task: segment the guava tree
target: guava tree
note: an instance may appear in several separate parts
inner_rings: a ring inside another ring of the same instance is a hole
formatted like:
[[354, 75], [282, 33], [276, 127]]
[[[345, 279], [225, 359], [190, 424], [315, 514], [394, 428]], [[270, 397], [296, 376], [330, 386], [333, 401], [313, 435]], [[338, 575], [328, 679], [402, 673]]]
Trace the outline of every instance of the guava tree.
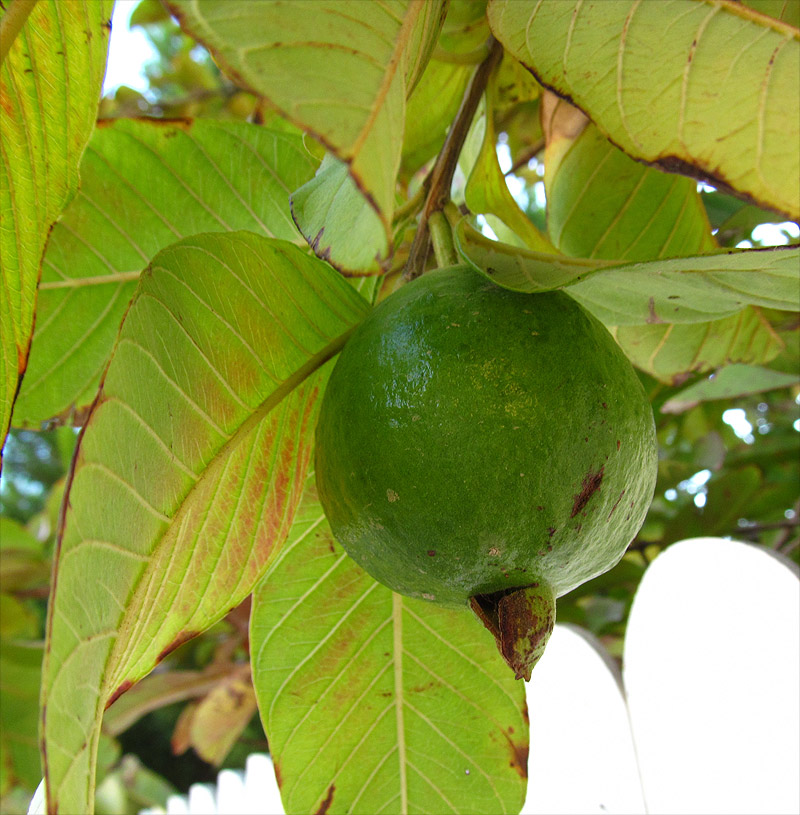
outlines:
[[[236, 735], [258, 705], [288, 812], [519, 812], [526, 792], [528, 722], [523, 690], [472, 613], [394, 594], [349, 560], [330, 531], [314, 485], [314, 432], [323, 394], [337, 356], [377, 302], [431, 269], [458, 265], [517, 292], [563, 291], [604, 324], [637, 370], [656, 408], [674, 412], [708, 400], [768, 391], [797, 382], [798, 248], [738, 250], [730, 246], [749, 224], [800, 219], [800, 36], [797, 4], [780, 0], [583, 0], [164, 0], [184, 31], [209, 50], [224, 77], [226, 100], [242, 101], [248, 121], [237, 120], [228, 106], [189, 109], [200, 118], [97, 118], [113, 0], [6, 0], [0, 19], [2, 176], [1, 429], [71, 424], [82, 429], [61, 503], [41, 678], [40, 741], [49, 812], [90, 812], [103, 719], [111, 721], [157, 664], [251, 599], [248, 667], [203, 676]], [[513, 198], [497, 158], [500, 141], [530, 193], [527, 211]], [[741, 468], [719, 490], [757, 495], [762, 474]], [[5, 650], [20, 676], [38, 676], [38, 653]], [[772, 493], [782, 513], [797, 498], [788, 476]], [[638, 545], [671, 536], [668, 512]], [[698, 179], [716, 188], [715, 211], [698, 191]], [[502, 348], [505, 325], [497, 324], [493, 340]], [[533, 200], [543, 183], [547, 208]]]

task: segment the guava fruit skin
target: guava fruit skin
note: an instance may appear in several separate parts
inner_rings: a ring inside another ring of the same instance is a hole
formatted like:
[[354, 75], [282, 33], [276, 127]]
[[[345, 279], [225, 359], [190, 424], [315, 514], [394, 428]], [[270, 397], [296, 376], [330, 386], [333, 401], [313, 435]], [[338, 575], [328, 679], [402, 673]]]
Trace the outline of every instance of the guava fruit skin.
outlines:
[[549, 586], [556, 598], [616, 564], [643, 522], [655, 485], [657, 450], [652, 412], [638, 377], [604, 326], [565, 293], [522, 294], [501, 288], [470, 268], [460, 267], [430, 272], [392, 294], [357, 328], [338, 358], [324, 396], [316, 433], [316, 473], [319, 496], [335, 536], [354, 560], [379, 581], [399, 593], [457, 606], [475, 597], [537, 584]]

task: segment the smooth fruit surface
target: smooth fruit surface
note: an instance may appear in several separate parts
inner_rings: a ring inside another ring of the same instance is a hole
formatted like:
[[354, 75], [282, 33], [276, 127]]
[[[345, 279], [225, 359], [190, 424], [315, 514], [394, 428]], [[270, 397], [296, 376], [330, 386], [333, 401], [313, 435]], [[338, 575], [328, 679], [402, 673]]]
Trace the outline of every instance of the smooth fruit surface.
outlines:
[[333, 532], [350, 555], [377, 580], [400, 593], [448, 604], [463, 604], [473, 597], [542, 583], [557, 597], [615, 565], [640, 527], [654, 492], [657, 452], [652, 411], [637, 375], [604, 327], [565, 293], [522, 294], [498, 287], [472, 269], [458, 267], [427, 273], [380, 304], [354, 333], [340, 355], [326, 390], [317, 427], [316, 468], [318, 491]]

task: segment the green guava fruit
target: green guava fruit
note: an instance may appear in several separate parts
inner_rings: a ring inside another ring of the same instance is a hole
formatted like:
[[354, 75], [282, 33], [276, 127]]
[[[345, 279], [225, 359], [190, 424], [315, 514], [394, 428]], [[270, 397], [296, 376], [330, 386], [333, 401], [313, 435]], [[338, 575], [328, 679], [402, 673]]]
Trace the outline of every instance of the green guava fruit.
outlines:
[[490, 631], [517, 677], [529, 678], [555, 622], [555, 598], [616, 565], [642, 524], [655, 488], [657, 449], [652, 411], [637, 375], [605, 327], [564, 292], [525, 294], [503, 289], [468, 267], [456, 267], [427, 273], [385, 299], [354, 332], [339, 356], [324, 395], [316, 432], [316, 476], [319, 496], [334, 535], [351, 557], [378, 581], [401, 594], [452, 606], [469, 604]]

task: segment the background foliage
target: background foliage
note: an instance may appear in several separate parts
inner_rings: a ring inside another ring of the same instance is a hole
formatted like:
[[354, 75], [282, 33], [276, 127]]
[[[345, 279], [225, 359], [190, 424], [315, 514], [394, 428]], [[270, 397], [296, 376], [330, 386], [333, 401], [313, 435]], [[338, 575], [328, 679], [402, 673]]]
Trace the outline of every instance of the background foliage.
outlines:
[[[433, 19], [417, 21], [408, 55], [426, 49], [433, 55], [424, 72], [410, 57], [398, 95], [409, 95], [405, 125], [363, 158], [379, 209], [366, 208], [344, 165], [348, 133], [328, 134], [322, 141], [337, 148], [337, 159], [291, 124], [249, 65], [231, 65], [223, 43], [203, 36], [217, 60], [185, 30], [202, 35], [191, 2], [170, 5], [186, 21], [184, 31], [157, 0], [141, 0], [130, 22], [144, 30], [159, 55], [146, 69], [149, 87], [143, 94], [122, 86], [100, 100], [98, 128], [82, 123], [89, 146], [55, 145], [60, 160], [75, 165], [58, 184], [65, 189], [31, 227], [42, 242], [65, 202], [73, 198], [49, 236], [36, 305], [36, 331], [4, 451], [0, 495], [0, 659], [2, 663], [0, 810], [21, 813], [41, 776], [36, 734], [45, 615], [61, 500], [77, 439], [142, 269], [167, 245], [203, 232], [202, 249], [232, 269], [245, 251], [225, 234], [248, 229], [252, 246], [275, 236], [296, 244], [285, 252], [303, 285], [313, 278], [307, 246], [327, 226], [314, 251], [348, 274], [383, 271], [383, 278], [326, 278], [308, 330], [263, 299], [293, 338], [276, 364], [296, 373], [309, 354], [322, 353], [367, 307], [350, 289], [372, 298], [389, 292], [412, 249], [416, 210], [403, 202], [420, 201], [426, 179], [490, 34], [482, 2], [453, 2], [440, 34]], [[631, 600], [647, 564], [670, 542], [697, 535], [731, 536], [777, 550], [800, 562], [800, 376], [800, 322], [787, 303], [754, 301], [755, 283], [737, 289], [750, 305], [701, 320], [612, 322], [617, 339], [637, 366], [654, 408], [660, 448], [658, 485], [646, 523], [618, 567], [559, 600], [559, 620], [584, 626], [619, 658]], [[454, 206], [481, 216], [462, 223], [455, 236], [466, 257], [483, 258], [480, 228], [527, 252], [524, 265], [514, 256], [499, 281], [526, 290], [554, 283], [538, 276], [543, 253], [557, 250], [576, 297], [597, 302], [585, 272], [608, 269], [607, 261], [700, 256], [716, 248], [767, 247], [781, 235], [762, 224], [783, 224], [782, 244], [800, 245], [799, 230], [771, 208], [735, 196], [635, 161], [666, 162], [614, 137], [615, 123], [583, 104], [594, 122], [558, 102], [508, 54], [489, 81], [485, 100], [466, 139], [452, 193]], [[97, 747], [97, 812], [134, 812], [215, 773], [219, 766], [242, 766], [246, 753], [269, 746], [256, 709], [250, 657], [249, 589], [218, 623], [177, 624], [171, 653], [108, 710]], [[380, 643], [395, 602], [350, 569], [326, 529], [312, 490], [307, 490], [284, 552], [306, 551], [305, 558], [270, 560], [271, 583], [256, 598], [253, 629], [265, 644], [252, 668], [263, 675], [262, 693], [284, 703], [282, 682], [302, 669], [287, 654], [316, 676], [353, 681], [362, 651]], [[360, 591], [365, 597], [351, 624], [369, 636], [315, 656], [271, 639], [282, 608], [293, 608], [301, 632], [328, 603], [327, 614], [347, 617]], [[269, 388], [267, 375], [258, 387], [243, 379], [225, 398], [200, 406], [218, 429], [209, 433], [208, 450], [184, 451], [205, 463]], [[286, 759], [292, 805], [309, 810], [322, 800], [313, 788], [303, 793], [301, 760], [311, 741], [287, 748], [286, 721], [266, 715], [265, 722]], [[239, 364], [259, 340], [244, 299], [226, 315], [223, 300], [213, 306], [242, 348]], [[409, 642], [408, 665], [452, 661], [431, 645], [438, 625], [434, 614]], [[178, 316], [141, 318], [159, 326], [150, 355], [181, 341], [181, 324], [194, 318], [191, 304]], [[342, 570], [334, 590], [305, 612], [285, 585], [315, 586], [333, 568]], [[796, 42], [794, 4], [752, 1], [749, 5], [783, 21], [769, 30]], [[159, 256], [164, 275], [150, 275], [148, 298], [168, 279], [181, 281], [179, 251], [192, 251], [188, 242]], [[518, 691], [501, 687], [495, 700], [498, 719], [521, 726]], [[483, 665], [488, 656], [474, 646], [468, 626], [451, 633], [457, 658]], [[731, 81], [719, 109], [749, 118], [747, 89]], [[127, 655], [117, 669], [119, 687], [148, 673], [150, 662]], [[296, 504], [307, 474], [307, 452], [291, 450]], [[330, 224], [321, 212], [334, 192], [352, 219]], [[420, 695], [421, 742], [429, 742], [438, 727]], [[148, 511], [154, 518], [171, 517], [166, 486]], [[397, 165], [399, 186], [376, 175], [371, 163]], [[420, 616], [411, 603], [399, 612], [409, 633]], [[783, 286], [798, 288], [796, 255], [783, 275]], [[24, 324], [35, 307], [23, 298], [13, 304]], [[207, 299], [213, 288], [194, 276], [194, 297]], [[126, 324], [132, 332], [136, 314], [152, 301], [139, 296]], [[526, 62], [525, 45], [504, 43], [511, 54]], [[83, 286], [64, 282], [105, 276], [109, 281]], [[91, 315], [91, 326], [66, 320], [67, 314]], [[580, 86], [556, 87], [580, 103]], [[308, 422], [314, 421], [311, 391], [296, 397], [309, 405]], [[429, 680], [409, 673], [408, 692]], [[378, 678], [360, 702], [383, 692]], [[691, 305], [713, 302], [702, 287]], [[617, 309], [627, 313], [620, 288], [614, 287]], [[117, 455], [133, 462], [132, 449], [122, 444]], [[77, 162], [82, 153], [81, 186], [76, 193]], [[215, 347], [220, 334], [209, 334], [206, 351]], [[232, 582], [245, 587], [244, 565]], [[513, 811], [513, 789], [501, 806]], [[792, 97], [778, 106], [796, 112]], [[252, 185], [255, 166], [264, 184]], [[352, 245], [341, 238], [359, 229]], [[274, 422], [294, 421], [290, 410]], [[113, 391], [114, 365], [105, 380]], [[140, 119], [162, 121], [156, 130]], [[125, 500], [107, 490], [106, 501]], [[66, 72], [89, 70], [67, 63]], [[203, 632], [181, 645], [186, 633]]]

